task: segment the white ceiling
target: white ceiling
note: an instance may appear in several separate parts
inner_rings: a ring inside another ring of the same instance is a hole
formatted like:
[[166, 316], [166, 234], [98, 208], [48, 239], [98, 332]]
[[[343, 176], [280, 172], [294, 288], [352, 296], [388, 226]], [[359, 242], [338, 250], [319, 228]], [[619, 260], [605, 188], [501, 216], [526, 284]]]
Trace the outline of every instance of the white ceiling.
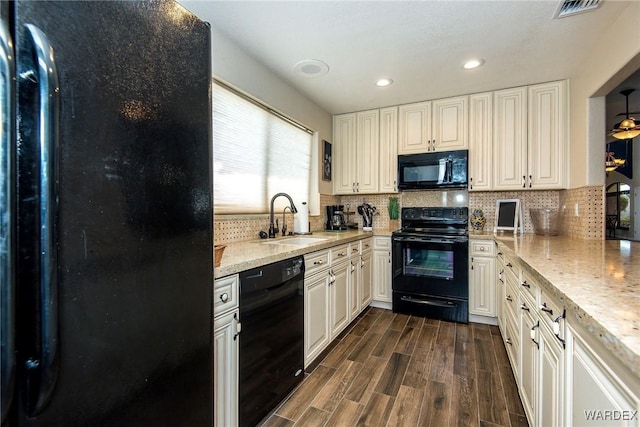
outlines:
[[[181, 3], [314, 102], [333, 114], [485, 91], [570, 77], [575, 74], [601, 31], [610, 26], [626, 6], [628, 2], [606, 0], [594, 11], [561, 19], [552, 19], [560, 1], [553, 0], [392, 1], [214, 1], [183, 0]], [[329, 64], [329, 73], [313, 79], [297, 75], [293, 70], [294, 64], [307, 59], [319, 59]], [[462, 70], [461, 64], [471, 56], [485, 59], [485, 65], [475, 70]], [[387, 88], [377, 88], [374, 83], [379, 77], [390, 77], [395, 82]]]

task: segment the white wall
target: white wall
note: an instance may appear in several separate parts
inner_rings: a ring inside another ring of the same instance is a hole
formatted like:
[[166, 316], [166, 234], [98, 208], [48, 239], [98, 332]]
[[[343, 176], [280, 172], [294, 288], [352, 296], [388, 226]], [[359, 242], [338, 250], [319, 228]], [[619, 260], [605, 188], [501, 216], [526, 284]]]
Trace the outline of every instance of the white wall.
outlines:
[[[315, 104], [295, 89], [287, 84], [263, 65], [245, 53], [232, 42], [212, 27], [212, 50], [213, 72], [214, 76], [258, 99], [276, 110], [318, 132], [318, 174], [317, 179], [319, 192], [323, 194], [333, 194], [331, 182], [321, 181], [322, 140], [332, 141], [332, 118], [330, 114]], [[319, 200], [310, 200], [311, 209], [318, 206]]]
[[579, 74], [571, 77], [571, 101], [570, 108], [571, 134], [570, 151], [570, 188], [605, 184], [604, 162], [605, 138], [606, 131], [605, 108], [604, 96], [640, 67], [640, 2], [629, 2], [628, 6], [607, 32], [600, 34], [598, 43], [593, 46], [592, 53], [582, 65]]

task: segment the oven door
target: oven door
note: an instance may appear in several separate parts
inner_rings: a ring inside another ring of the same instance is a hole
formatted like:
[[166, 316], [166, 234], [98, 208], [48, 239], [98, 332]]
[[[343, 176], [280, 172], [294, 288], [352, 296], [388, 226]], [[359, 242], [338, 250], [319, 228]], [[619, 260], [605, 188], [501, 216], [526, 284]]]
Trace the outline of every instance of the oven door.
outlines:
[[434, 238], [410, 236], [394, 235], [392, 252], [393, 290], [412, 293], [427, 295], [468, 299], [468, 240], [464, 238]]

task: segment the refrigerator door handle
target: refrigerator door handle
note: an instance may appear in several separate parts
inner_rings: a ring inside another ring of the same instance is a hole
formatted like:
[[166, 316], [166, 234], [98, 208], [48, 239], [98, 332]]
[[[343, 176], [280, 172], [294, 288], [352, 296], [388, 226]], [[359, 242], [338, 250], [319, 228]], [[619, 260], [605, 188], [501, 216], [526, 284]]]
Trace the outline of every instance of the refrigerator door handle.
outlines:
[[57, 178], [56, 157], [58, 140], [59, 112], [59, 99], [60, 89], [53, 49], [46, 35], [38, 28], [31, 24], [25, 24], [26, 33], [32, 44], [35, 58], [35, 76], [37, 83], [40, 109], [37, 113], [40, 173], [39, 184], [40, 248], [40, 330], [40, 353], [37, 359], [25, 360], [26, 371], [29, 376], [34, 375], [32, 384], [38, 384], [37, 392], [30, 393], [26, 409], [29, 416], [35, 416], [45, 408], [50, 399], [56, 384], [59, 366], [58, 349], [58, 306], [56, 228], [57, 196], [56, 191]]
[[15, 116], [14, 100], [15, 84], [15, 60], [13, 44], [6, 22], [2, 20], [0, 24], [0, 76], [2, 87], [0, 87], [0, 110], [2, 123], [0, 147], [0, 326], [0, 359], [1, 364], [0, 371], [1, 386], [0, 390], [1, 406], [0, 423], [4, 425], [13, 397], [13, 387], [15, 379], [15, 314], [14, 247], [14, 227], [13, 223], [14, 211], [14, 162]]

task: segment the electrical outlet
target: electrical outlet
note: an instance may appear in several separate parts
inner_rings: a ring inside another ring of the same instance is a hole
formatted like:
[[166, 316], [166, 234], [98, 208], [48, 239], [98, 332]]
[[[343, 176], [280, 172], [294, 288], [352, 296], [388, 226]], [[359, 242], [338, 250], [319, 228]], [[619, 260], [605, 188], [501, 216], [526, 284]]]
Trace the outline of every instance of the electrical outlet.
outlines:
[[574, 216], [577, 217], [579, 216], [579, 203], [575, 203], [574, 206]]

